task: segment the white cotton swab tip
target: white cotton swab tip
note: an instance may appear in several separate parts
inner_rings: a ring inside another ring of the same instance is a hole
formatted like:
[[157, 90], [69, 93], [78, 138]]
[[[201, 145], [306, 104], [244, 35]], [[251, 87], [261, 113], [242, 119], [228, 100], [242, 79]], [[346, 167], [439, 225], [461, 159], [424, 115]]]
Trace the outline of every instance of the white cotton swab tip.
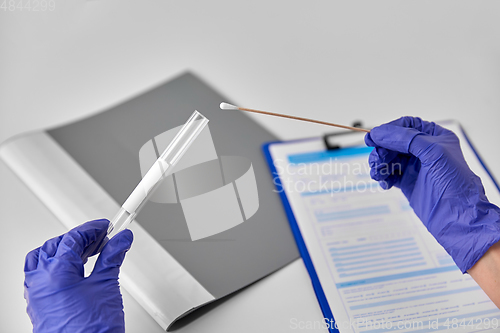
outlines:
[[220, 109], [225, 110], [237, 110], [238, 108], [237, 106], [223, 102], [220, 105]]

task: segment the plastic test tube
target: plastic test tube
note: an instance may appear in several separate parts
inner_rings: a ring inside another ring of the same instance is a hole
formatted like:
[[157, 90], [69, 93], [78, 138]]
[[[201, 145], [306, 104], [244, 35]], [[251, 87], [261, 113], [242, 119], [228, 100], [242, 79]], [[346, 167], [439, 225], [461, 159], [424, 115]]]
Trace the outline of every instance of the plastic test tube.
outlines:
[[[190, 117], [167, 147], [145, 175], [123, 204], [121, 208], [111, 221], [107, 233], [108, 239], [110, 239], [117, 233], [124, 229], [134, 220], [136, 216], [160, 183], [165, 178], [172, 173], [172, 170], [190, 146], [209, 122], [207, 118], [197, 111], [194, 111]], [[107, 241], [104, 241], [100, 247], [99, 252]]]

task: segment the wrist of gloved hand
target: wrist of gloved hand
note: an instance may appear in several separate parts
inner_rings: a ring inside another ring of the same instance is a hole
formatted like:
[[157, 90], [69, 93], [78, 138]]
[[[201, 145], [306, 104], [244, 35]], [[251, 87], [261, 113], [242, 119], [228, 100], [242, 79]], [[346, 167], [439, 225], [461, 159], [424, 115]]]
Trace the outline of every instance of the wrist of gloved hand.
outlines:
[[429, 231], [450, 255], [454, 260], [456, 264], [463, 273], [467, 272], [488, 250], [491, 246], [500, 241], [500, 209], [496, 206], [486, 200], [481, 199], [474, 202], [473, 197], [469, 206], [465, 207], [454, 205], [454, 201], [445, 199], [441, 200], [426, 225]]

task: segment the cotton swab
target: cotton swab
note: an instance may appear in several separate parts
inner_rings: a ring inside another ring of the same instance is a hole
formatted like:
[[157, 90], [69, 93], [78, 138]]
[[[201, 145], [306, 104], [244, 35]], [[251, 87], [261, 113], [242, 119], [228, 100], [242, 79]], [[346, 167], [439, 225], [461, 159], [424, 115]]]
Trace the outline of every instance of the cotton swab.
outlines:
[[310, 122], [325, 125], [337, 127], [361, 132], [365, 132], [369, 133], [371, 130], [361, 128], [348, 126], [332, 123], [294, 116], [263, 111], [240, 107], [224, 102], [219, 105], [222, 110], [238, 110], [256, 113], [264, 114], [274, 116], [286, 118], [302, 121]]

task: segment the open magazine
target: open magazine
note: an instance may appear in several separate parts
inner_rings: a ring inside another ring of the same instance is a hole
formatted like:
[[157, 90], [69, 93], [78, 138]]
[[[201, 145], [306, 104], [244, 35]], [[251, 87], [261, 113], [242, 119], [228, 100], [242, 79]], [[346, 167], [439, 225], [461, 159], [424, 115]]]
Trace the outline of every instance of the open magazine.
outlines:
[[[0, 157], [68, 229], [90, 220], [102, 218], [111, 219], [138, 183], [158, 154], [194, 110], [198, 110], [210, 119], [209, 128], [202, 133], [170, 177], [164, 181], [130, 226], [134, 234], [134, 242], [121, 269], [120, 284], [137, 300], [162, 328], [167, 330], [178, 319], [202, 306], [232, 293], [262, 278], [298, 258], [298, 251], [266, 164], [260, 149], [262, 143], [277, 140], [273, 135], [242, 113], [220, 111], [219, 104], [225, 99], [194, 76], [188, 73], [141, 95], [103, 112], [61, 127], [22, 135], [9, 140], [0, 147]], [[216, 219], [225, 221], [216, 232], [204, 232], [203, 226]], [[195, 177], [204, 177], [211, 181], [197, 182]], [[199, 232], [193, 237], [195, 228]]]

